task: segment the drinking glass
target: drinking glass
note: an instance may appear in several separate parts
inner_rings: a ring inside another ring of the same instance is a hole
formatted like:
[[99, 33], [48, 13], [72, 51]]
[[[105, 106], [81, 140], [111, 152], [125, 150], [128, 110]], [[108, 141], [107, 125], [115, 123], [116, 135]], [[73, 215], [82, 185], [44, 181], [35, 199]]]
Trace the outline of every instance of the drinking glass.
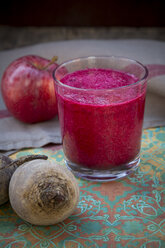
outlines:
[[[147, 80], [148, 72], [146, 67], [139, 62], [128, 58], [113, 56], [92, 56], [88, 57], [78, 58], [60, 64], [53, 73], [55, 83], [55, 87], [58, 105], [58, 109], [63, 148], [66, 164], [71, 171], [77, 176], [85, 179], [99, 181], [109, 181], [118, 179], [128, 175], [136, 169], [140, 161], [140, 151], [145, 101]], [[109, 69], [121, 72], [128, 75], [133, 75], [139, 80], [126, 86], [119, 86], [111, 89], [89, 88], [82, 88], [81, 77], [78, 83], [78, 87], [69, 86], [61, 81], [65, 76], [74, 72], [91, 68], [98, 69]]]

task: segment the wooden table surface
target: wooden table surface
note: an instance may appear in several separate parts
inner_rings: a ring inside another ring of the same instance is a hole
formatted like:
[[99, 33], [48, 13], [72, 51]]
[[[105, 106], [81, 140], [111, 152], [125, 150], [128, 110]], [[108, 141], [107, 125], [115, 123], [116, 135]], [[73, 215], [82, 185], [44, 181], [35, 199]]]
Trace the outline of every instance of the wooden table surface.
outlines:
[[133, 27], [135, 28], [129, 27], [107, 27], [109, 28], [101, 27], [73, 27], [75, 28], [69, 27], [18, 27], [4, 26], [0, 26], [0, 50], [12, 49], [24, 46], [31, 45], [44, 42], [49, 42], [62, 40], [85, 39], [106, 39], [104, 40], [113, 39], [150, 39], [162, 41], [165, 41], [165, 27], [143, 27], [139, 28]]

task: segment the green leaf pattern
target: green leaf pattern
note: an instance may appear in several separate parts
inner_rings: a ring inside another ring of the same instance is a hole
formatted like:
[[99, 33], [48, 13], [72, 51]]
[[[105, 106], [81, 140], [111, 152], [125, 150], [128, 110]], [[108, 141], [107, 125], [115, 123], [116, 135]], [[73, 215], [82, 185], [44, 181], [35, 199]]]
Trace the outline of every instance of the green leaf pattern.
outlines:
[[[96, 248], [100, 247], [105, 248], [132, 248], [136, 247], [143, 248], [161, 248], [165, 247], [165, 127], [150, 129], [143, 131], [143, 138], [141, 154], [142, 159], [140, 165], [137, 170], [126, 178], [118, 181], [114, 184], [110, 183], [107, 184], [86, 181], [78, 179], [79, 185], [81, 189], [80, 199], [76, 211], [67, 219], [62, 222], [55, 225], [46, 227], [42, 226], [34, 226], [20, 219], [13, 211], [9, 203], [5, 204], [0, 207], [0, 247], [5, 248], [25, 247], [28, 248], [76, 248]], [[39, 149], [28, 149], [18, 152], [15, 156], [17, 157], [33, 153], [42, 153], [48, 155], [49, 159], [54, 160], [60, 164], [64, 163], [64, 158], [62, 149], [37, 148]], [[116, 196], [112, 199], [113, 193], [112, 186], [115, 185], [114, 188], [120, 185], [120, 193], [116, 193]], [[108, 194], [105, 193], [105, 185], [110, 189]]]

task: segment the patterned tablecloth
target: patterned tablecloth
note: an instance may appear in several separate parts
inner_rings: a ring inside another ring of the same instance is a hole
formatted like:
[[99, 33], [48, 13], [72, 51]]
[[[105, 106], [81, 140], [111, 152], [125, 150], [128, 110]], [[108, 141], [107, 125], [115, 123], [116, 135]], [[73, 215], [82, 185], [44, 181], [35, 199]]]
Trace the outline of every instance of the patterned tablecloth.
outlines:
[[[96, 247], [109, 248], [125, 248], [130, 247], [151, 248], [165, 247], [165, 127], [160, 128], [148, 129], [143, 132], [142, 152], [141, 153], [142, 158], [141, 163], [135, 173], [123, 179], [114, 182], [102, 183], [91, 182], [79, 179], [78, 180], [80, 188], [80, 200], [76, 210], [72, 216], [60, 223], [52, 226], [45, 227], [32, 225], [24, 221], [17, 216], [12, 209], [8, 202], [0, 207], [0, 248], [7, 248], [23, 247], [32, 248], [32, 247], [39, 248], [50, 248], [54, 247], [59, 248], [63, 247], [70, 248], [82, 248], [87, 247], [92, 248]], [[63, 151], [61, 146], [54, 146], [35, 149], [25, 149], [11, 156], [14, 158], [28, 154], [37, 154], [39, 153], [48, 155], [50, 159], [55, 161], [60, 164], [64, 163]]]

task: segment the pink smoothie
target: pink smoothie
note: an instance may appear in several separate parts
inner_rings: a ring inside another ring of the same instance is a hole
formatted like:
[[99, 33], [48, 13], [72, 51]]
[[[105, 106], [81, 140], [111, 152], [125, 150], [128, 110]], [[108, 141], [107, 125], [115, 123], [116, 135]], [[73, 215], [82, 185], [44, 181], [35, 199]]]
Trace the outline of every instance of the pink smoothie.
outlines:
[[[61, 94], [57, 93], [59, 112], [59, 117], [61, 125], [62, 133], [64, 154], [69, 161], [87, 168], [96, 169], [110, 169], [115, 166], [119, 166], [128, 163], [136, 158], [140, 151], [142, 129], [145, 98], [145, 90], [135, 94], [132, 88], [128, 87], [121, 92], [121, 88], [117, 87], [127, 86], [138, 81], [138, 79], [133, 75], [109, 69], [86, 69], [65, 75], [61, 80], [62, 83], [76, 88], [73, 92], [70, 91], [70, 87], [66, 87], [65, 93]], [[110, 89], [118, 88], [114, 94]], [[81, 87], [81, 91], [77, 89]], [[90, 89], [87, 91], [82, 89]]]

